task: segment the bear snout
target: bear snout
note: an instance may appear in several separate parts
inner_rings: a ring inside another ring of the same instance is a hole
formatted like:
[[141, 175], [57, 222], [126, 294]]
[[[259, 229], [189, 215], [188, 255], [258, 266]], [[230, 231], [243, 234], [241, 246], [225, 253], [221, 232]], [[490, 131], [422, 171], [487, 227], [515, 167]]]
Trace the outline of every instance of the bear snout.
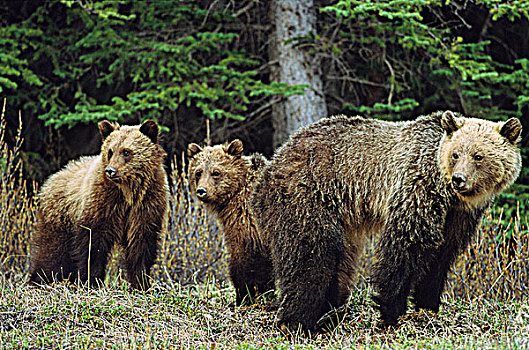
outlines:
[[105, 169], [105, 173], [108, 178], [111, 179], [115, 178], [117, 173], [117, 172], [115, 168], [111, 166], [107, 166]]
[[201, 186], [196, 189], [196, 194], [199, 199], [203, 199], [205, 198], [207, 194], [207, 190], [206, 188]]
[[461, 173], [454, 173], [452, 177], [452, 184], [456, 190], [461, 190], [465, 189], [467, 181], [467, 176]]

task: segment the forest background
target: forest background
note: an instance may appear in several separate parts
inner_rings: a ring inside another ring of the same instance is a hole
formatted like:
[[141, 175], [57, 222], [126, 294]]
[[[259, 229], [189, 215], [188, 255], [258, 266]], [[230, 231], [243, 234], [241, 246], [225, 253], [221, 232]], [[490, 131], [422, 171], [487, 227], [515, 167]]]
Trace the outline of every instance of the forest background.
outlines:
[[0, 1], [0, 97], [7, 98], [8, 142], [13, 140], [21, 112], [24, 142], [22, 148], [25, 176], [39, 182], [79, 155], [97, 153], [100, 143], [95, 122], [105, 119], [134, 124], [152, 117], [164, 126], [164, 146], [170, 155], [180, 155], [189, 142], [202, 142], [206, 136], [206, 119], [210, 119], [211, 141], [215, 143], [241, 138], [247, 152], [259, 151], [270, 157], [276, 146], [300, 126], [325, 116], [341, 113], [392, 120], [407, 120], [433, 111], [450, 109], [466, 115], [501, 121], [513, 116], [521, 119], [523, 126], [523, 172], [510, 194], [502, 197], [512, 207], [517, 197], [525, 207], [529, 193], [529, 4], [526, 0], [436, 1], [266, 1], [262, 0], [168, 1], [99, 1], [43, 0], [39, 1]]

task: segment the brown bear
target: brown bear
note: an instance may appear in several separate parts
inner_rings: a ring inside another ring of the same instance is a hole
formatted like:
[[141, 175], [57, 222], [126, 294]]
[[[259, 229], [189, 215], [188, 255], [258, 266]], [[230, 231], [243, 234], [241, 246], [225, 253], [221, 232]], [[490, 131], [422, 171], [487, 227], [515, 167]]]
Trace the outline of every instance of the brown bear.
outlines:
[[256, 296], [274, 289], [274, 279], [272, 275], [272, 265], [267, 248], [263, 243], [264, 239], [259, 234], [254, 217], [250, 211], [248, 203], [257, 175], [262, 169], [266, 163], [266, 159], [261, 155], [243, 156], [243, 143], [239, 140], [235, 140], [228, 144], [211, 146], [202, 148], [194, 142], [188, 146], [189, 166], [188, 171], [191, 191], [202, 202], [208, 210], [216, 215], [222, 227], [229, 254], [229, 274], [236, 291], [236, 305], [253, 303]]
[[81, 158], [68, 164], [65, 168], [51, 176], [44, 184], [39, 196], [40, 206], [37, 213], [37, 228], [32, 238], [31, 253], [30, 281], [36, 283], [49, 283], [63, 279], [88, 281], [93, 285], [102, 282], [111, 249], [117, 242], [123, 249], [127, 279], [133, 288], [148, 288], [148, 275], [156, 257], [159, 237], [166, 226], [169, 203], [169, 192], [167, 179], [163, 164], [166, 153], [158, 143], [159, 126], [150, 119], [139, 126], [121, 126], [104, 121], [98, 124], [103, 141], [100, 155]]
[[495, 123], [489, 121], [464, 117], [448, 111], [435, 113], [405, 122], [390, 122], [354, 117], [338, 116], [322, 120], [299, 130], [277, 151], [258, 180], [250, 202], [260, 230], [267, 232], [279, 296], [278, 324], [282, 328], [316, 330], [316, 323], [324, 313], [345, 303], [349, 295], [353, 278], [353, 270], [365, 238], [374, 233], [379, 233], [372, 279], [376, 293], [374, 299], [378, 305], [384, 325], [392, 325], [406, 312], [408, 295], [412, 295], [416, 308], [439, 309], [441, 295], [450, 266], [475, 233], [485, 211], [496, 195], [514, 182], [520, 172], [521, 158], [518, 146], [522, 124], [516, 119]]

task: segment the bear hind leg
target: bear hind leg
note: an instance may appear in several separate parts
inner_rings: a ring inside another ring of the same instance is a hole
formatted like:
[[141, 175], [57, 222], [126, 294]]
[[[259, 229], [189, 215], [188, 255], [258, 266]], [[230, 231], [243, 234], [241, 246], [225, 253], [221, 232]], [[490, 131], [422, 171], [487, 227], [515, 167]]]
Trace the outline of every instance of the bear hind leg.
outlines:
[[258, 252], [250, 251], [242, 256], [232, 257], [230, 264], [230, 276], [236, 291], [236, 305], [249, 305], [255, 303], [257, 297], [274, 289], [274, 283], [272, 275], [272, 264], [270, 260]]
[[[297, 331], [300, 327], [303, 332], [320, 330], [317, 323], [320, 318], [329, 311], [342, 305], [345, 301], [340, 292], [338, 273], [340, 263], [344, 255], [343, 231], [330, 221], [332, 217], [328, 212], [329, 216], [321, 215], [320, 218], [327, 217], [326, 219], [309, 223], [315, 219], [306, 218], [305, 227], [311, 228], [314, 232], [294, 232], [301, 236], [293, 247], [292, 243], [292, 232], [285, 230], [276, 233], [279, 237], [283, 237], [284, 244], [279, 244], [273, 248], [274, 268], [280, 292], [280, 299], [278, 317], [278, 326], [284, 330]], [[297, 227], [293, 225], [289, 227]]]
[[65, 279], [70, 279], [76, 268], [75, 264], [70, 255], [65, 230], [54, 230], [52, 223], [44, 223], [43, 219], [39, 222], [32, 244], [30, 261], [31, 265], [29, 273], [29, 282], [35, 284], [48, 284], [61, 281]]

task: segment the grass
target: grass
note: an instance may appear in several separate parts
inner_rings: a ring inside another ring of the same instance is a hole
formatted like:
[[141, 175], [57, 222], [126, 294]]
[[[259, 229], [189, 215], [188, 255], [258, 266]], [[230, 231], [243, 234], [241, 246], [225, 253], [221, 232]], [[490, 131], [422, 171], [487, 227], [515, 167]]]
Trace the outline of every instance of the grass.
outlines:
[[529, 345], [529, 303], [525, 302], [477, 299], [470, 303], [459, 298], [449, 299], [445, 296], [439, 314], [409, 311], [396, 329], [381, 330], [377, 327], [378, 317], [369, 298], [370, 288], [356, 290], [353, 294], [343, 320], [333, 332], [309, 338], [283, 336], [274, 326], [274, 313], [265, 311], [264, 302], [251, 307], [232, 308], [234, 290], [224, 284], [213, 281], [193, 285], [170, 287], [166, 284], [157, 283], [147, 292], [130, 291], [121, 279], [112, 280], [105, 288], [95, 289], [59, 284], [43, 288], [29, 287], [20, 283], [23, 276], [0, 280], [0, 348], [94, 348], [233, 348], [246, 349], [269, 348], [280, 349], [303, 348], [325, 348], [329, 349], [356, 348], [519, 348]]
[[16, 131], [14, 147], [9, 148], [5, 141], [6, 123], [4, 116], [5, 112], [5, 99], [0, 120], [0, 272], [9, 274], [23, 271], [27, 263], [28, 239], [28, 233], [32, 231], [35, 220], [36, 205], [35, 184], [29, 184], [22, 178], [22, 162], [20, 156], [20, 151], [23, 140], [21, 136], [22, 125], [19, 120], [19, 127]]
[[370, 298], [372, 290], [366, 282], [373, 252], [368, 248], [359, 271], [358, 284], [351, 296], [342, 320], [333, 331], [310, 338], [283, 335], [274, 326], [275, 312], [266, 311], [269, 301], [261, 300], [252, 307], [233, 307], [235, 292], [227, 278], [227, 256], [221, 232], [216, 222], [189, 193], [185, 169], [179, 172], [174, 159], [171, 172], [172, 198], [169, 230], [162, 240], [158, 258], [152, 272], [154, 286], [146, 292], [131, 291], [122, 276], [118, 251], [114, 254], [104, 287], [97, 289], [64, 283], [38, 288], [26, 285], [28, 264], [28, 243], [34, 228], [37, 203], [34, 184], [27, 184], [21, 176], [20, 147], [23, 141], [18, 129], [14, 146], [10, 147], [4, 142], [5, 123], [2, 111], [0, 126], [0, 348], [204, 348], [273, 349], [322, 348], [334, 349], [358, 348], [529, 348], [529, 239], [527, 214], [518, 207], [513, 218], [503, 218], [503, 212], [491, 211], [486, 215], [475, 238], [458, 260], [449, 277], [439, 313], [408, 311], [397, 327], [384, 330], [377, 327], [379, 317]]

